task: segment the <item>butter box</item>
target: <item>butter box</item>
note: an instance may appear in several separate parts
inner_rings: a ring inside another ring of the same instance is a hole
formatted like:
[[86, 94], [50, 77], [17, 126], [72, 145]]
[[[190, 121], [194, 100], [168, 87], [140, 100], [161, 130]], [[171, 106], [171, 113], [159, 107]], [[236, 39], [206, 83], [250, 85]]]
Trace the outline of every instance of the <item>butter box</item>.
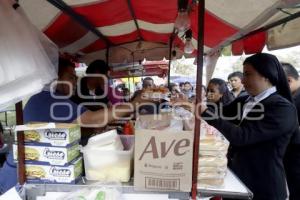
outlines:
[[[66, 147], [56, 147], [48, 146], [30, 145], [26, 144], [25, 147], [25, 163], [32, 164], [44, 164], [57, 165], [62, 166], [67, 165], [72, 161], [76, 159], [80, 154], [80, 148], [78, 143], [75, 143], [74, 145]], [[14, 159], [17, 160], [17, 145], [13, 145]]]
[[80, 180], [82, 173], [83, 168], [82, 167], [82, 157], [81, 157], [76, 160], [70, 164], [66, 166], [55, 166], [51, 165], [33, 164], [26, 164], [25, 167], [26, 178], [27, 183], [42, 184], [47, 184], [51, 183], [56, 184], [74, 184], [78, 182]]
[[[59, 123], [40, 123], [38, 124], [31, 124], [16, 126], [15, 131], [16, 133], [19, 131], [24, 131], [24, 140], [26, 144], [42, 144], [56, 146], [67, 146], [81, 139], [81, 133], [80, 126], [77, 124]], [[15, 140], [17, 141], [16, 137], [15, 133]]]

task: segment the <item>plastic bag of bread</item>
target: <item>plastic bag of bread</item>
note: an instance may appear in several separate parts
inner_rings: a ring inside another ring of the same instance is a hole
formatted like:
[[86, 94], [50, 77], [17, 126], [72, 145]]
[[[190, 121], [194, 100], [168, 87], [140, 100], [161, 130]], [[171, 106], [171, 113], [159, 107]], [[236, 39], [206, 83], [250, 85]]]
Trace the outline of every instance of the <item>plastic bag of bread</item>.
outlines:
[[215, 156], [219, 157], [222, 156], [226, 156], [228, 151], [229, 143], [225, 138], [224, 139], [216, 140], [205, 140], [201, 141], [200, 139], [199, 150], [199, 156]]
[[208, 167], [200, 165], [199, 167], [198, 165], [198, 173], [209, 173], [222, 172], [226, 172], [227, 170], [227, 165], [215, 167]]
[[221, 157], [225, 157], [227, 153], [227, 149], [226, 151], [221, 151], [217, 150], [219, 151], [213, 150], [201, 150], [200, 148], [199, 155], [200, 156], [208, 156]]
[[214, 172], [200, 173], [202, 172], [198, 173], [197, 179], [198, 177], [198, 180], [215, 179], [224, 179], [226, 175], [226, 171], [224, 172]]
[[143, 90], [142, 93], [142, 97], [146, 99], [150, 99], [155, 101], [162, 100], [162, 99], [165, 100], [170, 101], [170, 93], [168, 89], [169, 88], [163, 87], [156, 87], [152, 88], [148, 88]]
[[217, 187], [219, 188], [223, 186], [224, 184], [224, 179], [222, 178], [218, 179], [206, 179], [198, 180], [198, 187]]
[[[217, 147], [211, 150], [225, 150], [229, 147], [229, 143], [225, 137], [217, 129], [210, 125], [205, 121], [201, 119], [200, 132], [200, 149], [202, 143], [205, 147], [205, 149], [209, 148], [205, 146], [209, 145], [209, 147], [213, 147], [211, 146], [213, 145]], [[195, 120], [192, 114], [188, 111], [182, 108], [176, 108], [175, 111], [175, 116], [180, 116], [183, 120], [184, 130], [193, 130], [195, 125]], [[218, 147], [222, 145], [221, 149]]]
[[222, 167], [227, 165], [227, 159], [226, 157], [222, 157], [206, 156], [202, 156], [204, 157], [199, 157], [198, 164], [199, 162], [199, 166], [208, 167]]
[[173, 117], [172, 115], [168, 114], [162, 114], [158, 115], [140, 115], [136, 121], [135, 124], [135, 129], [141, 129], [160, 130], [171, 130], [182, 131], [183, 129], [183, 125], [182, 120], [174, 118]]

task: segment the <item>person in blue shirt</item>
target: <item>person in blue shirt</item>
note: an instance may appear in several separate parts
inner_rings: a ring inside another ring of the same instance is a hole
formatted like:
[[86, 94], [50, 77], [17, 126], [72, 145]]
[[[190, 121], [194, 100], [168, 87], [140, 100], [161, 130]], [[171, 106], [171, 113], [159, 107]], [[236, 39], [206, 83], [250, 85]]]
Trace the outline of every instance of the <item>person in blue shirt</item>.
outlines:
[[[54, 91], [43, 91], [31, 97], [25, 107], [23, 113], [24, 123], [35, 122], [47, 122], [78, 123], [83, 127], [99, 127], [104, 126], [109, 122], [115, 119], [127, 116], [132, 113], [139, 104], [143, 102], [141, 94], [138, 94], [131, 102], [118, 104], [108, 108], [95, 111], [89, 111], [83, 106], [76, 104], [69, 99], [75, 92], [77, 79], [75, 71], [75, 67], [73, 63], [64, 59], [60, 59], [59, 61], [58, 80]], [[17, 184], [17, 167], [13, 160], [13, 155], [11, 151], [7, 157], [6, 161], [0, 171], [0, 195], [8, 190]]]

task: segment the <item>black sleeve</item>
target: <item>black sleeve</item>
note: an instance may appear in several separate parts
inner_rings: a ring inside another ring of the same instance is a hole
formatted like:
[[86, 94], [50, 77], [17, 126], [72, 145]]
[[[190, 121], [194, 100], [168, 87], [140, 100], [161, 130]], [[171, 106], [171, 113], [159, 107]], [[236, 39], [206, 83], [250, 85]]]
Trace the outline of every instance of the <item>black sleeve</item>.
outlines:
[[216, 128], [228, 139], [230, 143], [234, 145], [239, 146], [249, 145], [266, 141], [271, 140], [284, 134], [290, 133], [295, 130], [296, 126], [296, 112], [295, 108], [291, 105], [285, 102], [280, 102], [270, 106], [265, 106], [264, 115], [261, 120], [246, 120], [239, 126], [220, 118], [216, 116], [208, 109], [201, 115], [208, 123]]
[[300, 126], [300, 96], [296, 98], [294, 102], [297, 110], [298, 118], [298, 123]]

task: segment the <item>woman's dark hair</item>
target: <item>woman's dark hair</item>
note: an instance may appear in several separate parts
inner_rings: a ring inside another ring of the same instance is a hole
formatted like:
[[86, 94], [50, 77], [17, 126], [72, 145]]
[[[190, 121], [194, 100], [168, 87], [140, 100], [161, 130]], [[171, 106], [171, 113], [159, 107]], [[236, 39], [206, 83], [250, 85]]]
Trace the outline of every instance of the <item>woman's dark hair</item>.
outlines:
[[299, 75], [298, 72], [294, 66], [289, 63], [282, 62], [281, 64], [283, 68], [283, 69], [288, 77], [289, 76], [290, 76], [297, 80], [299, 79]]
[[185, 85], [187, 84], [191, 86], [191, 89], [193, 92], [194, 88], [193, 86], [190, 82], [186, 81], [188, 82], [184, 82], [184, 86]]
[[86, 74], [98, 74], [107, 75], [109, 70], [110, 70], [110, 69], [106, 62], [102, 60], [96, 60], [89, 64], [89, 65], [86, 70]]
[[214, 78], [209, 81], [209, 84], [213, 84], [218, 86], [219, 90], [219, 91], [222, 95], [222, 98], [220, 99], [220, 103], [224, 104], [222, 105], [226, 105], [228, 104], [234, 100], [234, 98], [230, 91], [229, 90], [225, 81], [221, 79], [217, 78]]
[[177, 86], [176, 85], [175, 83], [170, 83], [168, 87], [169, 90], [171, 91], [173, 87]]
[[243, 73], [239, 71], [235, 71], [237, 72], [234, 72], [230, 74], [229, 74], [227, 79], [229, 80], [234, 77], [237, 77], [242, 80], [243, 78]]
[[150, 77], [146, 77], [142, 80], [145, 81], [150, 81], [154, 82], [153, 78]]
[[[170, 83], [168, 87], [169, 91], [172, 92], [173, 88], [177, 86], [177, 84], [175, 83]], [[176, 93], [179, 93], [181, 91], [176, 90]]]
[[278, 94], [285, 98], [289, 101], [292, 102], [292, 98], [291, 94], [287, 80], [285, 73], [280, 63], [276, 57], [276, 56], [270, 54], [264, 53], [258, 53], [249, 57], [244, 61], [243, 65], [248, 64], [252, 66], [257, 72], [266, 78], [270, 81], [272, 85], [276, 87]]

